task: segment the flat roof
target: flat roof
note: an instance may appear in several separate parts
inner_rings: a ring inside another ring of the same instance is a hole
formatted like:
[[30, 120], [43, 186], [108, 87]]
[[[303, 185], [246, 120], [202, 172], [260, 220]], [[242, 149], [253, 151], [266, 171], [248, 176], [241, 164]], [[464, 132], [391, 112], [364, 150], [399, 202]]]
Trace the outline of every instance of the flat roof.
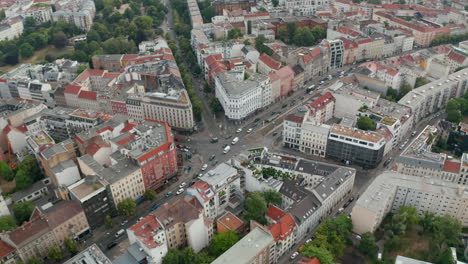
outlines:
[[334, 133], [336, 134], [350, 137], [376, 143], [380, 142], [383, 138], [383, 136], [375, 132], [370, 131], [366, 131], [355, 128], [338, 125], [333, 125], [331, 128], [330, 133]]
[[259, 253], [271, 244], [275, 242], [271, 234], [258, 227], [248, 233], [244, 238], [243, 238], [235, 244], [229, 249], [211, 263], [212, 264], [247, 264], [251, 262]]

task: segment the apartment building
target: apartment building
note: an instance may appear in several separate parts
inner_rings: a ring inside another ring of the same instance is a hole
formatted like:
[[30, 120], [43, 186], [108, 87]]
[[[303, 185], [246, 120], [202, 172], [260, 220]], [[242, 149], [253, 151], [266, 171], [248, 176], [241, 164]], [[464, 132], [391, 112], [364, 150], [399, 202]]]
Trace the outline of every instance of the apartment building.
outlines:
[[199, 181], [187, 189], [187, 194], [194, 196], [203, 207], [205, 217], [214, 219], [225, 213], [228, 207], [235, 208], [243, 198], [243, 191], [241, 187], [241, 178], [236, 168], [227, 162], [220, 164], [213, 169], [204, 174]]
[[279, 70], [281, 67], [281, 63], [275, 60], [268, 55], [264, 53], [259, 56], [257, 66], [257, 72], [262, 74], [266, 75], [272, 72]]
[[299, 0], [280, 0], [279, 2], [279, 6], [284, 8], [284, 9], [288, 10], [289, 14], [293, 14], [297, 16], [311, 16], [315, 15], [316, 11], [321, 9], [326, 6], [328, 6], [329, 2], [327, 0], [323, 1], [311, 0], [313, 1]]
[[103, 179], [103, 183], [106, 184], [106, 188], [108, 191], [110, 201], [113, 205], [115, 210], [120, 202], [126, 199], [141, 200], [145, 191], [145, 187], [140, 167], [135, 164], [130, 160], [123, 156], [119, 155], [115, 155], [111, 157], [113, 166], [104, 167], [89, 155], [87, 154], [78, 158], [78, 162], [81, 172], [86, 176], [91, 175], [95, 175]]
[[328, 73], [330, 66], [330, 62], [329, 53], [326, 47], [321, 45], [311, 48], [306, 48], [302, 47], [289, 52], [288, 55], [288, 63], [290, 66], [299, 65], [304, 69], [304, 82], [308, 82], [314, 78], [319, 78], [326, 75]]
[[167, 254], [168, 248], [165, 231], [162, 224], [158, 220], [155, 215], [151, 214], [127, 229], [127, 235], [132, 246], [135, 245], [140, 249], [148, 256], [148, 260], [151, 259], [153, 263], [162, 263], [163, 257]]
[[442, 77], [437, 80], [412, 90], [397, 102], [400, 104], [410, 107], [414, 116], [413, 120], [414, 124], [418, 123], [422, 119], [440, 110], [445, 108], [450, 99], [463, 96], [468, 90], [468, 69], [463, 69], [463, 70], [453, 73], [446, 77]]
[[281, 206], [284, 210], [292, 215], [297, 226], [296, 233], [296, 243], [301, 240], [322, 221], [328, 217], [334, 207], [345, 199], [352, 189], [356, 172], [354, 169], [345, 167], [318, 162], [295, 157], [282, 155], [265, 151], [258, 152], [257, 148], [256, 150], [251, 150], [251, 159], [258, 168], [270, 167], [289, 174], [296, 180], [284, 180], [278, 191], [281, 193], [283, 202]]
[[292, 248], [295, 243], [296, 239], [296, 230], [297, 226], [292, 215], [287, 213], [275, 206], [270, 204], [266, 216], [267, 220], [269, 224], [268, 229], [272, 235], [276, 243], [276, 247], [275, 251], [277, 260]]
[[[73, 141], [68, 139], [60, 143], [49, 146], [45, 148], [39, 153], [36, 156], [39, 163], [44, 172], [44, 175], [50, 178], [55, 187], [67, 186], [80, 180], [80, 175], [77, 167], [74, 161], [76, 160], [75, 145]], [[59, 173], [59, 171], [62, 171], [66, 168], [72, 168], [72, 169], [63, 173]]]
[[96, 8], [94, 2], [90, 0], [83, 0], [79, 1], [60, 1], [54, 4], [57, 11], [52, 14], [52, 18], [54, 22], [60, 21], [64, 21], [70, 24], [74, 24], [79, 28], [86, 31], [90, 30], [93, 24], [93, 20], [96, 12]]
[[[167, 123], [154, 120], [145, 120], [137, 122], [122, 115], [116, 115], [115, 117], [93, 128], [82, 132], [76, 135], [75, 140], [81, 153], [86, 153], [91, 155], [97, 159], [100, 163], [109, 165], [122, 162], [129, 168], [133, 165], [140, 167], [143, 178], [144, 189], [157, 189], [164, 185], [167, 179], [175, 175], [177, 171], [177, 164], [176, 151], [173, 141], [170, 129]], [[135, 194], [140, 193], [135, 188]], [[102, 148], [102, 152], [98, 153]]]
[[22, 10], [22, 15], [33, 18], [37, 24], [42, 24], [48, 22], [52, 20], [52, 15], [53, 11], [51, 6], [47, 6], [33, 5], [27, 9], [23, 11]]
[[466, 191], [457, 184], [444, 182], [438, 179], [432, 179], [421, 177], [405, 175], [392, 171], [386, 171], [379, 175], [359, 198], [352, 210], [353, 231], [359, 234], [370, 232], [374, 232], [378, 227], [388, 212], [395, 212], [402, 206], [414, 206], [420, 216], [427, 211], [439, 216], [448, 215], [460, 220], [463, 226], [468, 226], [468, 195]]
[[170, 200], [155, 210], [150, 214], [154, 215], [164, 230], [168, 249], [188, 246], [193, 248], [197, 253], [209, 245], [210, 242], [213, 235], [213, 220], [204, 216], [202, 207], [196, 198], [192, 196], [179, 196]]
[[11, 20], [4, 23], [0, 24], [0, 40], [12, 40], [20, 36], [23, 32], [23, 24], [21, 20], [22, 19], [16, 18]]
[[267, 76], [259, 74], [252, 74], [248, 79], [244, 80], [244, 76], [243, 72], [219, 72], [215, 79], [215, 90], [216, 96], [223, 107], [226, 116], [230, 119], [236, 120], [240, 120], [260, 109], [272, 103], [272, 88], [270, 80]]
[[25, 222], [14, 230], [5, 232], [0, 235], [0, 239], [15, 251], [14, 257], [16, 261], [20, 260], [25, 261], [32, 257], [41, 258], [47, 255], [50, 247], [53, 246], [62, 247], [64, 237], [77, 238], [89, 232], [89, 226], [80, 204], [74, 201], [62, 201], [43, 211], [36, 208], [33, 212], [30, 220]]
[[63, 263], [66, 264], [80, 264], [84, 263], [89, 264], [112, 264], [111, 260], [106, 256], [96, 244], [92, 244], [92, 245], [80, 252], [75, 255], [70, 259]]
[[93, 230], [104, 224], [107, 215], [111, 216], [116, 213], [112, 210], [113, 206], [110, 201], [106, 184], [96, 176], [88, 176], [67, 187], [69, 193], [70, 199], [80, 202], [86, 216], [91, 229]]
[[276, 262], [275, 251], [275, 240], [269, 231], [259, 227], [253, 229], [245, 236], [230, 248], [212, 262], [212, 264], [243, 264], [260, 263], [271, 264]]
[[399, 157], [395, 158], [395, 171], [407, 175], [415, 176], [419, 177], [439, 179], [445, 181], [461, 185], [468, 185], [468, 176], [463, 170], [463, 164], [466, 163], [466, 155], [463, 155], [461, 160], [457, 160], [444, 153], [437, 153], [431, 152], [431, 149], [433, 142], [429, 142], [431, 137], [438, 137], [440, 133], [436, 127], [431, 126], [427, 126], [404, 150]]
[[329, 59], [330, 57], [330, 68], [333, 69], [339, 68], [343, 67], [343, 63], [345, 59], [344, 54], [345, 53], [344, 44], [342, 40], [341, 39], [338, 39], [334, 40], [327, 40], [326, 42], [328, 45], [330, 52]]
[[382, 161], [384, 153], [386, 141], [381, 134], [371, 131], [365, 131], [355, 128], [338, 125], [333, 125], [330, 130], [327, 146], [327, 157], [333, 158], [349, 164], [354, 163], [364, 167], [373, 168], [377, 166]]

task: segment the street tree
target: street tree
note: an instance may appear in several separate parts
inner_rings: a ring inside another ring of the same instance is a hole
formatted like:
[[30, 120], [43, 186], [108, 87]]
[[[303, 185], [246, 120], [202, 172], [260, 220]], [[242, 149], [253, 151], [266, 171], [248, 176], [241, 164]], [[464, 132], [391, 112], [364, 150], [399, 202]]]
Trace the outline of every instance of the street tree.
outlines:
[[135, 215], [136, 211], [136, 203], [133, 199], [129, 198], [126, 199], [118, 203], [117, 208], [118, 211], [120, 215], [124, 216], [127, 218], [131, 217], [131, 216]]
[[14, 229], [17, 227], [15, 219], [12, 216], [8, 215], [3, 215], [5, 216], [0, 216], [0, 232], [13, 230]]
[[49, 248], [48, 255], [47, 255], [52, 261], [56, 262], [60, 261], [63, 257], [63, 253], [57, 246], [53, 245]]
[[375, 130], [376, 128], [376, 123], [374, 120], [367, 116], [360, 116], [357, 121], [357, 126], [359, 129], [366, 130]]
[[157, 196], [157, 195], [156, 191], [149, 189], [147, 189], [144, 194], [144, 196], [145, 200], [149, 200], [151, 201], [156, 200]]
[[104, 223], [106, 227], [111, 228], [113, 226], [113, 222], [111, 216], [107, 215], [105, 218], [105, 222]]
[[74, 254], [78, 253], [78, 245], [76, 241], [71, 239], [72, 238], [67, 237], [64, 239], [64, 243], [65, 247], [67, 250], [71, 255], [76, 255]]
[[234, 231], [230, 230], [226, 232], [219, 233], [213, 237], [210, 248], [208, 250], [209, 254], [215, 257], [217, 257], [224, 253], [226, 251], [236, 243], [239, 239], [238, 235], [234, 232]]
[[314, 258], [314, 257], [318, 258], [321, 264], [334, 264], [336, 263], [333, 256], [327, 249], [323, 247], [319, 247], [315, 246], [310, 243], [309, 242], [304, 248], [301, 253], [305, 256], [309, 258]]
[[13, 212], [18, 224], [21, 225], [24, 221], [28, 221], [31, 215], [34, 210], [35, 206], [32, 202], [28, 201], [23, 201], [25, 202], [19, 202], [14, 204], [13, 207]]

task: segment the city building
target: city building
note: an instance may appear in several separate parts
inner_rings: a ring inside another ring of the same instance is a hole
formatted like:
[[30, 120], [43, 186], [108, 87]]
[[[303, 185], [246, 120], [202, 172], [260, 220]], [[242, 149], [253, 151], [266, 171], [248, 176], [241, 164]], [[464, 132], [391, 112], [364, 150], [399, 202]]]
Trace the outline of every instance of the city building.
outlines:
[[68, 23], [76, 25], [79, 28], [86, 31], [90, 30], [93, 24], [93, 20], [96, 12], [96, 8], [94, 2], [90, 0], [82, 0], [80, 1], [60, 1], [55, 3], [55, 7], [56, 11], [52, 14], [52, 18], [54, 22], [60, 21], [64, 21]]
[[262, 263], [271, 264], [276, 262], [275, 251], [275, 240], [269, 231], [259, 227], [253, 229], [245, 236], [220, 256], [213, 261], [212, 264], [241, 264]]
[[461, 160], [457, 160], [444, 153], [435, 153], [431, 151], [432, 145], [437, 141], [430, 142], [430, 139], [440, 137], [440, 132], [435, 126], [426, 126], [424, 130], [409, 144], [399, 156], [395, 158], [395, 163], [394, 170], [397, 172], [408, 175], [427, 178], [433, 178], [461, 185], [468, 185], [468, 176], [464, 168], [467, 155], [463, 155]]
[[246, 227], [243, 221], [231, 212], [227, 211], [222, 216], [218, 217], [216, 221], [217, 227], [217, 232], [220, 233], [231, 231], [232, 231], [238, 234], [243, 234], [245, 231]]
[[184, 246], [191, 246], [197, 253], [204, 248], [208, 246], [213, 235], [213, 220], [204, 216], [203, 209], [198, 201], [195, 197], [182, 195], [174, 198], [162, 205], [150, 214], [154, 215], [163, 228], [165, 233], [167, 246], [169, 249], [174, 248], [178, 248]]
[[75, 162], [76, 158], [75, 145], [72, 140], [68, 139], [60, 143], [51, 145], [44, 148], [42, 150], [36, 157], [43, 170], [46, 177], [50, 178], [54, 186], [58, 187], [67, 186], [81, 179], [78, 169]]
[[0, 24], [0, 40], [12, 40], [20, 36], [23, 32], [23, 23], [20, 18], [16, 18]]
[[63, 263], [66, 264], [85, 264], [83, 263], [90, 264], [112, 264], [111, 260], [106, 256], [96, 244], [93, 244], [77, 254], [70, 259]]
[[272, 101], [272, 86], [270, 80], [267, 76], [259, 74], [252, 74], [248, 79], [244, 80], [244, 76], [243, 72], [219, 72], [215, 79], [215, 93], [223, 108], [226, 116], [230, 119], [235, 120], [241, 120], [258, 110], [269, 105]]
[[359, 234], [375, 231], [381, 223], [387, 213], [391, 212], [395, 212], [402, 206], [414, 206], [420, 216], [427, 211], [439, 216], [449, 215], [461, 221], [462, 226], [468, 226], [468, 195], [465, 189], [454, 183], [449, 183], [438, 179], [421, 177], [406, 175], [391, 171], [385, 171], [377, 177], [360, 197], [357, 201], [352, 211], [353, 231]]
[[228, 207], [235, 208], [240, 202], [243, 196], [243, 192], [241, 186], [241, 178], [236, 167], [232, 166], [227, 162], [220, 164], [213, 169], [209, 171], [199, 178], [200, 180], [187, 189], [187, 193], [197, 198], [197, 199], [203, 207], [204, 215], [209, 218], [213, 219], [224, 214]]
[[419, 121], [433, 113], [437, 112], [445, 108], [450, 99], [463, 96], [468, 90], [468, 68], [451, 74], [446, 77], [442, 77], [437, 80], [424, 85], [412, 90], [397, 102], [400, 104], [410, 107], [414, 116], [413, 121], [416, 125]]
[[384, 153], [386, 141], [382, 135], [373, 131], [366, 131], [350, 127], [338, 125], [333, 125], [330, 130], [327, 146], [326, 156], [350, 164], [357, 164], [364, 167], [373, 168], [377, 166], [382, 161]]

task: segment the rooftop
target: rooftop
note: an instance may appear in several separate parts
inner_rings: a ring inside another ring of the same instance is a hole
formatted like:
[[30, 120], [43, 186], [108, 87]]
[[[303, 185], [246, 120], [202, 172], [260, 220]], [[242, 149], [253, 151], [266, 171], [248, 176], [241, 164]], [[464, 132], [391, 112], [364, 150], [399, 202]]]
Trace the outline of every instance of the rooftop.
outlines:
[[134, 225], [129, 228], [134, 234], [142, 244], [143, 244], [148, 248], [152, 249], [158, 247], [159, 244], [164, 241], [158, 241], [156, 236], [159, 232], [163, 230], [161, 226], [157, 220], [155, 216], [150, 214]]
[[84, 250], [80, 252], [64, 263], [65, 264], [113, 264], [95, 243]]
[[211, 187], [215, 189], [215, 191], [226, 183], [230, 178], [235, 177], [236, 177], [238, 173], [236, 169], [228, 164], [226, 163], [221, 163], [213, 169], [204, 174], [200, 179], [200, 180], [205, 182], [209, 184]]
[[68, 187], [68, 188], [73, 195], [82, 202], [83, 202], [89, 199], [98, 193], [99, 193], [105, 190], [105, 186], [102, 182], [97, 176], [88, 176], [69, 186]]
[[217, 219], [217, 223], [222, 225], [226, 227], [228, 229], [234, 231], [238, 230], [238, 229], [244, 225], [244, 223], [242, 220], [232, 213], [228, 211], [227, 212]]
[[235, 244], [228, 250], [212, 262], [212, 264], [247, 264], [251, 262], [257, 255], [267, 247], [268, 247], [275, 242], [271, 234], [267, 232], [260, 228], [255, 228], [239, 241]]
[[346, 136], [357, 139], [364, 140], [371, 142], [377, 143], [383, 140], [383, 136], [377, 133], [370, 131], [365, 131], [360, 129], [349, 127], [338, 125], [333, 125], [331, 128], [330, 133], [334, 133], [340, 135]]

